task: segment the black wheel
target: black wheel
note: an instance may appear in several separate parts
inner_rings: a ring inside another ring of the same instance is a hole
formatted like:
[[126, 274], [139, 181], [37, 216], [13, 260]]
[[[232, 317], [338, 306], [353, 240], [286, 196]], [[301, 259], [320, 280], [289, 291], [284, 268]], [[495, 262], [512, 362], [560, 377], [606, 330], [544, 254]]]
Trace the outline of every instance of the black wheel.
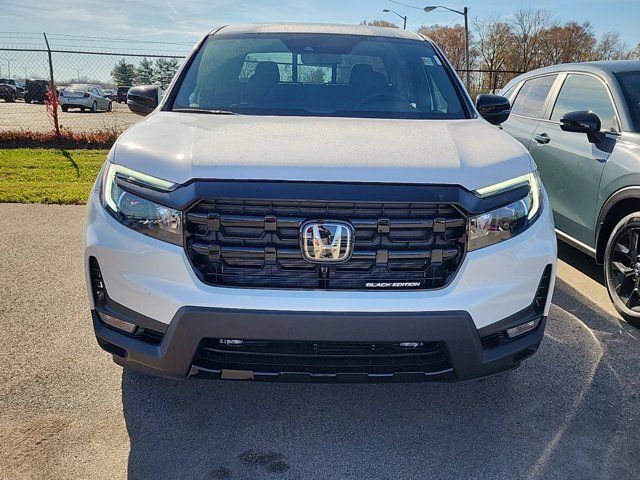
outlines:
[[97, 103], [95, 100], [92, 104], [91, 108], [91, 112], [94, 113], [98, 112], [97, 111]]
[[112, 102], [109, 102], [107, 109], [107, 112], [111, 112], [112, 110]]
[[67, 112], [68, 111], [68, 107], [67, 105], [63, 105], [61, 108], [63, 112]]
[[31, 103], [31, 99], [28, 99], [26, 98], [24, 99], [25, 103], [29, 104]]
[[16, 101], [16, 95], [15, 93], [11, 95], [10, 95], [8, 99], [8, 102], [13, 103]]
[[623, 218], [614, 229], [608, 241], [605, 253], [605, 280], [609, 295], [616, 309], [628, 323], [640, 328], [640, 211]]
[[80, 110], [82, 113], [85, 112], [85, 107], [80, 107]]

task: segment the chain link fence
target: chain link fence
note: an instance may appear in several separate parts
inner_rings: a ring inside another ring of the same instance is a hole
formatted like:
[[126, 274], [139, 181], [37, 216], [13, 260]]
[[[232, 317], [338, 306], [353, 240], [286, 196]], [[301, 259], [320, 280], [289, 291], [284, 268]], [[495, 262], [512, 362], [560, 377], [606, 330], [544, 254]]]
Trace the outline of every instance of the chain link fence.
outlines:
[[[46, 89], [52, 79], [58, 90], [76, 84], [98, 85], [101, 99], [90, 93], [90, 98], [68, 99], [60, 98], [62, 108], [58, 111], [60, 128], [74, 132], [121, 131], [142, 118], [130, 112], [123, 97], [117, 95], [118, 87], [142, 84], [156, 83], [166, 87], [185, 58], [190, 44], [186, 43], [154, 42], [127, 43], [125, 52], [120, 48], [125, 40], [102, 37], [83, 37], [70, 35], [6, 33], [0, 32], [0, 85], [3, 79], [11, 86], [7, 88], [15, 91], [15, 95], [0, 92], [0, 131], [12, 131], [49, 132], [53, 129], [52, 121], [44, 105]], [[479, 93], [496, 92], [520, 72], [470, 69], [470, 92], [473, 98]], [[466, 70], [459, 70], [458, 74], [464, 83], [466, 79]], [[10, 42], [2, 41], [8, 37]]]
[[0, 32], [0, 131], [16, 131], [47, 132], [53, 129], [52, 121], [44, 105], [48, 87], [52, 80], [58, 91], [78, 83], [98, 87], [73, 98], [59, 97], [61, 107], [58, 111], [60, 128], [70, 131], [78, 132], [107, 131], [121, 131], [142, 118], [128, 111], [125, 97], [117, 95], [119, 86], [156, 83], [166, 87], [184, 59], [190, 47], [189, 43], [130, 41], [105, 37], [87, 37], [58, 34], [34, 34], [15, 32]]

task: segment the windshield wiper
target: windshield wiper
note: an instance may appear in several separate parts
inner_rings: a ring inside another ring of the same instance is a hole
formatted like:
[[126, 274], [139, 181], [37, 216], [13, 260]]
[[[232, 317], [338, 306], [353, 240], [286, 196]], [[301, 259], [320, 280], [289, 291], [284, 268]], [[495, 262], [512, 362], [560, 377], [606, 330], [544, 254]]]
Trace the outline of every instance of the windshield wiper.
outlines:
[[214, 114], [219, 115], [234, 115], [238, 114], [237, 112], [225, 110], [215, 109], [211, 109], [189, 108], [175, 108], [170, 111], [188, 113]]

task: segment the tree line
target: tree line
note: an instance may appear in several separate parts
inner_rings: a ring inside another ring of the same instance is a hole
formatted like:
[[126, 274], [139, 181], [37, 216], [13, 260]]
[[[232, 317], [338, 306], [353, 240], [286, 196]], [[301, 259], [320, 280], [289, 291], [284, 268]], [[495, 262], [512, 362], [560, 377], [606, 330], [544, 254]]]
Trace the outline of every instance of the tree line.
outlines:
[[[487, 18], [474, 20], [470, 26], [470, 69], [480, 71], [472, 73], [473, 89], [477, 92], [497, 90], [520, 73], [549, 65], [597, 60], [613, 60], [640, 59], [640, 44], [631, 48], [623, 42], [618, 32], [607, 32], [598, 38], [590, 22], [579, 23], [572, 21], [562, 23], [553, 17], [547, 9], [519, 9], [510, 18], [503, 18], [496, 14]], [[459, 71], [465, 69], [465, 31], [462, 25], [457, 24], [452, 26], [433, 25], [419, 27], [418, 32], [429, 36], [444, 52], [455, 69]], [[399, 27], [386, 19], [363, 23], [394, 28]]]
[[179, 67], [179, 63], [177, 59], [173, 58], [157, 58], [154, 62], [144, 57], [137, 66], [128, 62], [125, 58], [121, 58], [119, 62], [113, 68], [111, 74], [112, 78], [117, 85], [121, 85], [128, 86], [132, 85], [159, 84], [164, 90], [169, 85]]

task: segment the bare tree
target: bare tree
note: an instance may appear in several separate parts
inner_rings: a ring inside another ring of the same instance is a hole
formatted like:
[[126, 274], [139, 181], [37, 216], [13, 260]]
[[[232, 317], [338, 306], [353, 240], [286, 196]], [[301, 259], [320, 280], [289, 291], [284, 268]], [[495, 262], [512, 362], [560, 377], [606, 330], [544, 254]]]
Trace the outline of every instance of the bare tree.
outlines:
[[514, 35], [509, 24], [499, 19], [499, 17], [495, 15], [486, 19], [477, 21], [474, 25], [477, 37], [475, 44], [475, 50], [479, 56], [481, 68], [489, 71], [488, 74], [483, 75], [482, 89], [495, 91], [504, 81], [498, 78], [497, 71], [506, 69], [511, 56]]
[[532, 70], [541, 66], [541, 58], [542, 38], [544, 33], [551, 24], [550, 15], [547, 10], [537, 9], [521, 9], [514, 12], [510, 24], [514, 35], [513, 66], [515, 70], [524, 71]]
[[361, 25], [377, 26], [381, 27], [394, 28], [399, 28], [398, 25], [386, 20], [375, 20], [367, 22], [366, 20], [362, 22], [361, 21]]
[[606, 32], [601, 38], [594, 51], [593, 59], [598, 60], [622, 60], [632, 58], [632, 52], [629, 51], [626, 45], [621, 40], [618, 32]]

